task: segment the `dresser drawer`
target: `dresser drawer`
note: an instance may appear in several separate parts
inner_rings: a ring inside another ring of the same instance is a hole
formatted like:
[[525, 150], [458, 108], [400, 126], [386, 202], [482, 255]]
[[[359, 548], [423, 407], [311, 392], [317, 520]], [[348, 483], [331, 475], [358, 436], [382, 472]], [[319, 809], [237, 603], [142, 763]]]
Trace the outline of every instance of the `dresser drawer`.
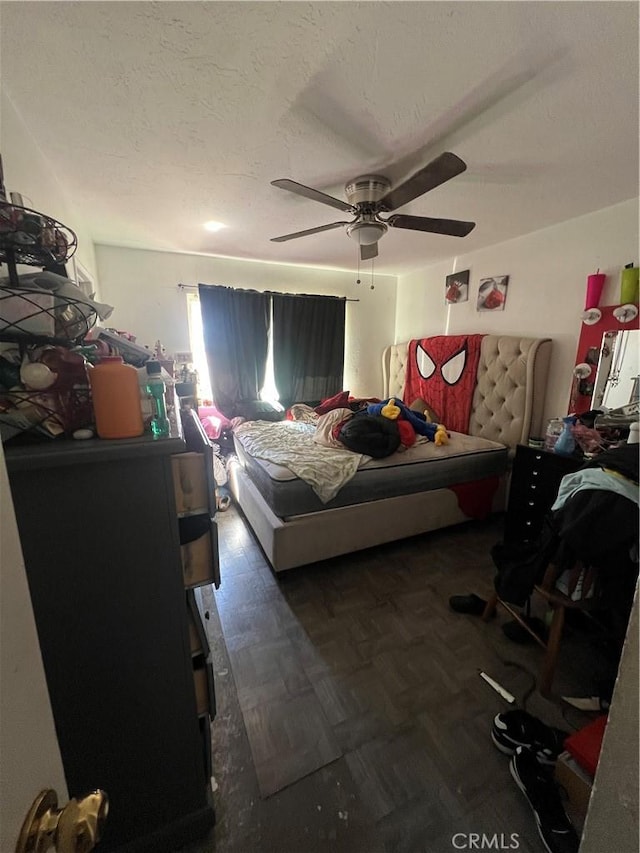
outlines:
[[527, 543], [536, 539], [541, 532], [544, 518], [555, 501], [562, 477], [577, 470], [582, 464], [581, 460], [571, 457], [564, 457], [550, 452], [518, 445], [513, 467], [505, 527], [505, 541]]
[[208, 512], [213, 497], [209, 495], [209, 490], [205, 455], [193, 452], [172, 455], [172, 463], [174, 490], [176, 510], [178, 514], [187, 514], [203, 512]]
[[187, 624], [189, 627], [189, 649], [192, 655], [198, 654], [198, 653], [202, 654], [202, 643], [192, 615], [188, 610], [187, 613]]
[[211, 726], [210, 719], [206, 716], [200, 716], [198, 720], [201, 742], [202, 762], [205, 784], [209, 787], [212, 783], [213, 770], [212, 761], [212, 749]]
[[505, 541], [509, 543], [516, 543], [527, 544], [533, 542], [541, 534], [545, 513], [542, 512], [536, 515], [529, 515], [516, 518], [511, 521], [505, 533]]
[[212, 720], [215, 715], [215, 702], [212, 665], [203, 657], [194, 661], [193, 677], [196, 700], [196, 706], [198, 715], [207, 714]]
[[193, 656], [198, 654], [208, 656], [210, 649], [205, 627], [204, 627], [199, 609], [195, 597], [194, 588], [186, 590], [187, 621], [189, 633], [190, 651]]
[[211, 519], [211, 528], [207, 533], [188, 543], [180, 546], [184, 583], [186, 587], [192, 587], [214, 582], [216, 573], [214, 559], [214, 554], [217, 549], [216, 535], [217, 529], [215, 522]]
[[520, 515], [524, 514], [531, 515], [544, 514], [551, 506], [555, 502], [561, 477], [550, 477], [543, 472], [534, 470], [530, 472], [528, 478], [518, 478], [513, 481], [510, 489], [508, 515], [515, 511]]

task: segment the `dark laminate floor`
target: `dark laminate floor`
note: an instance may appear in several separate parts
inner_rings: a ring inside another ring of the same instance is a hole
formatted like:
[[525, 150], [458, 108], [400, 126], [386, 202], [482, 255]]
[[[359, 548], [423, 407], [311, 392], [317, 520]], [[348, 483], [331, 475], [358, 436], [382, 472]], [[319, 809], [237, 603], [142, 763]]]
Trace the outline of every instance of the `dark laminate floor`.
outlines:
[[[232, 508], [219, 516], [222, 586], [214, 595], [206, 589], [218, 711], [212, 727], [217, 825], [210, 838], [186, 849], [186, 853], [216, 853], [347, 851], [351, 853], [443, 853], [454, 850], [452, 834], [468, 832], [509, 835], [517, 832], [520, 852], [542, 851], [529, 807], [510, 777], [507, 758], [494, 749], [489, 737], [492, 717], [508, 707], [476, 674], [483, 667], [546, 722], [567, 727], [557, 706], [530, 692], [541, 654], [536, 647], [514, 645], [498, 629], [505, 615], [488, 624], [449, 611], [449, 595], [469, 591], [488, 594], [494, 572], [488, 550], [501, 536], [501, 519], [441, 531], [274, 576], [239, 514]], [[556, 685], [560, 693], [590, 693], [598, 649], [580, 631], [568, 629]], [[586, 719], [572, 711], [568, 721], [576, 727]], [[261, 791], [282, 788], [265, 799]]]

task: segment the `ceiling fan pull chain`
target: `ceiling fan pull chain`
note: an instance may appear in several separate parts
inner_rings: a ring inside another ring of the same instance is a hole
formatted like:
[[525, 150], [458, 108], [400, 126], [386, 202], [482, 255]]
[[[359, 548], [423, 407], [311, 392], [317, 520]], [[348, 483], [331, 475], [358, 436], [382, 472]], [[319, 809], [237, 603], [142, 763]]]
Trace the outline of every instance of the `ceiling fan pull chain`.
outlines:
[[360, 273], [360, 253], [358, 250], [357, 257], [357, 276], [356, 283], [358, 286], [361, 282]]
[[374, 280], [374, 263], [375, 259], [373, 257], [371, 260], [371, 282], [370, 289], [373, 290], [375, 289]]

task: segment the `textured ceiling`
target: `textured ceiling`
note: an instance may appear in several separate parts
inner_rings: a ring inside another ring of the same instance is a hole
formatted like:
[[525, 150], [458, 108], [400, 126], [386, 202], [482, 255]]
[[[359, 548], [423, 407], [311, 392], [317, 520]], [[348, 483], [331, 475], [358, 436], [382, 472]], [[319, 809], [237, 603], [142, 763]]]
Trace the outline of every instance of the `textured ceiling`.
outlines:
[[[359, 2], [53, 3], [2, 3], [2, 85], [72, 196], [94, 241], [281, 262], [354, 269], [358, 248], [341, 229], [278, 244], [268, 238], [345, 218], [337, 210], [269, 186], [272, 179], [287, 177], [342, 198], [345, 181], [363, 173], [379, 172], [397, 183], [446, 149], [466, 160], [468, 171], [402, 208], [401, 213], [476, 220], [477, 229], [464, 239], [393, 229], [380, 241], [376, 272], [398, 274], [468, 250], [486, 246], [638, 195], [638, 3], [609, 2]], [[203, 221], [220, 220], [229, 227], [213, 235], [202, 230]]]

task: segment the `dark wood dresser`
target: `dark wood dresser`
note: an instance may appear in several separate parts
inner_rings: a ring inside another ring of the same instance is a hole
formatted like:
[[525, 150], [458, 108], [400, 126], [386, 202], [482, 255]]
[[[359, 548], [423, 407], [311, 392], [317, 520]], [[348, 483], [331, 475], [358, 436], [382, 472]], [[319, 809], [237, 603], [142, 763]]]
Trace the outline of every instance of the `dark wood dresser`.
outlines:
[[544, 517], [554, 503], [562, 477], [579, 469], [585, 460], [574, 457], [567, 457], [541, 449], [536, 449], [523, 445], [518, 445], [513, 465], [505, 525], [505, 543], [527, 543], [535, 540], [541, 532]]
[[215, 821], [212, 800], [210, 723], [216, 709], [207, 640], [196, 598], [198, 585], [219, 582], [211, 445], [196, 421], [184, 423], [184, 434], [158, 440], [151, 436], [122, 440], [58, 441], [19, 447], [6, 446], [6, 461], [59, 745], [70, 796], [80, 796], [95, 788], [105, 789], [110, 800], [104, 836], [95, 851], [133, 853], [169, 851], [207, 833]]

